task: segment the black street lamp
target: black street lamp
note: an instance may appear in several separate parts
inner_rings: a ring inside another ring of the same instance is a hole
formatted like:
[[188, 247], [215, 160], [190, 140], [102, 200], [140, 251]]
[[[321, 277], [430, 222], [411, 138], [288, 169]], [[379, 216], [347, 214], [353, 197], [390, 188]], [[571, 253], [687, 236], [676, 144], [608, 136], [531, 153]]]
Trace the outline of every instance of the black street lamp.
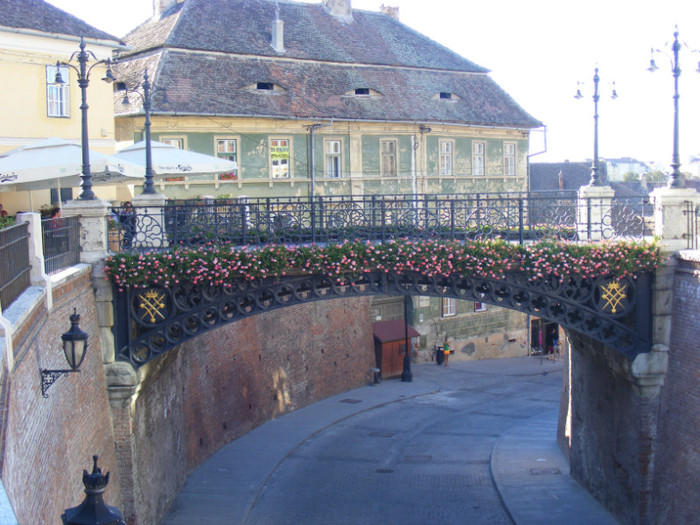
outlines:
[[88, 334], [82, 331], [79, 326], [80, 316], [74, 307], [74, 313], [70, 316], [71, 328], [61, 336], [64, 354], [67, 362], [70, 368], [55, 370], [40, 369], [42, 384], [42, 396], [48, 399], [48, 390], [55, 381], [60, 377], [69, 373], [78, 372], [84, 358], [88, 345]]
[[[598, 72], [599, 70], [596, 66], [593, 78], [594, 88], [593, 98], [594, 104], [594, 155], [592, 165], [591, 180], [590, 178], [589, 186], [601, 186], [602, 182], [598, 173], [599, 167], [598, 140], [598, 124], [599, 118], [598, 107], [598, 103], [600, 99], [599, 88], [599, 84], [600, 78]], [[574, 98], [579, 99], [583, 98], [579, 84], [576, 94]], [[616, 99], [618, 95], [613, 87], [611, 98]]]
[[[671, 165], [672, 169], [667, 187], [670, 188], [683, 188], [684, 184], [682, 174], [680, 171], [679, 142], [679, 79], [681, 72], [679, 61], [679, 52], [681, 48], [681, 44], [678, 38], [679, 34], [677, 28], [674, 32], [674, 40], [671, 46], [672, 54], [671, 64], [672, 68], [672, 74], [674, 78], [674, 126], [673, 149], [672, 161]], [[652, 48], [651, 53], [652, 57], [648, 71], [653, 72], [659, 69], [654, 59], [654, 53], [659, 53], [663, 50]], [[697, 70], [700, 73], [700, 63]]]
[[[88, 128], [87, 113], [88, 109], [87, 98], [87, 88], [89, 84], [89, 79], [90, 73], [95, 66], [102, 64], [107, 64], [106, 72], [102, 80], [110, 83], [115, 81], [110, 68], [111, 63], [111, 59], [98, 60], [94, 53], [85, 49], [86, 45], [82, 36], [79, 47], [80, 51], [73, 53], [68, 62], [57, 61], [57, 71], [55, 79], [55, 83], [60, 84], [66, 83], [60, 72], [60, 66], [66, 66], [72, 68], [78, 75], [78, 84], [81, 90], [81, 138], [82, 156], [81, 193], [78, 198], [81, 200], [95, 200], [96, 196], [92, 190], [92, 176], [90, 170], [88, 135]], [[78, 67], [68, 63], [77, 58]], [[96, 61], [89, 67], [86, 66], [90, 60]]]
[[411, 346], [408, 331], [408, 305], [409, 297], [407, 294], [404, 298], [404, 319], [405, 331], [404, 335], [405, 339], [405, 353], [403, 365], [403, 370], [401, 378], [401, 382], [412, 382], [413, 377], [411, 369]]
[[80, 505], [65, 510], [61, 518], [64, 525], [126, 525], [118, 508], [106, 504], [102, 498], [109, 481], [109, 472], [103, 476], [101, 469], [97, 467], [98, 455], [93, 455], [93, 472], [88, 474], [87, 470], [83, 470], [83, 482], [86, 496]]
[[[123, 105], [130, 105], [129, 93], [134, 93], [142, 100], [145, 116], [144, 131], [146, 158], [146, 166], [144, 187], [142, 193], [145, 194], [157, 194], [153, 183], [154, 173], [152, 165], [152, 159], [151, 136], [150, 128], [151, 128], [150, 112], [152, 105], [152, 96], [159, 92], [163, 92], [163, 105], [168, 104], [167, 96], [165, 88], [153, 88], [149, 80], [147, 68], [144, 73], [144, 79], [141, 85], [130, 89], [125, 84], [124, 89], [125, 93], [122, 102]], [[140, 86], [143, 93], [137, 91]]]

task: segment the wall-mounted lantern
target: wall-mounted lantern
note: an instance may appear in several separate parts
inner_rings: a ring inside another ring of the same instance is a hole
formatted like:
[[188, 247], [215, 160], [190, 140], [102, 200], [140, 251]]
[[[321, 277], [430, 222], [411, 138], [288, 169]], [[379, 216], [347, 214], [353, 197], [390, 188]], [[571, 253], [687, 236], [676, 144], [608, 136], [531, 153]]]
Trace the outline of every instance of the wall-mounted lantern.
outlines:
[[40, 369], [42, 382], [42, 396], [48, 399], [48, 390], [53, 383], [61, 376], [74, 372], [79, 372], [79, 368], [85, 356], [88, 345], [88, 334], [82, 331], [79, 326], [80, 316], [74, 308], [74, 313], [70, 316], [71, 328], [61, 336], [65, 358], [70, 368], [55, 370]]

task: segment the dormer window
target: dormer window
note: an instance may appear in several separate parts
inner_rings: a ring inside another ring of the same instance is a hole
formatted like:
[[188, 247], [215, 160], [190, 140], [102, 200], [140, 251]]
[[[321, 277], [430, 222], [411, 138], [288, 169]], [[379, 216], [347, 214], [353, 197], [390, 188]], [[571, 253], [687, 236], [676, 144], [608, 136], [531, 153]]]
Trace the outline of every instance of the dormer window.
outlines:
[[374, 89], [367, 87], [358, 87], [348, 91], [343, 95], [351, 97], [359, 97], [363, 98], [370, 97], [370, 98], [375, 97], [381, 97], [382, 93], [379, 92]]
[[460, 97], [454, 93], [445, 91], [436, 94], [431, 98], [434, 100], [453, 101], [462, 99]]
[[242, 88], [252, 91], [264, 93], [282, 93], [287, 90], [280, 85], [273, 82], [267, 81], [261, 81], [249, 85]]

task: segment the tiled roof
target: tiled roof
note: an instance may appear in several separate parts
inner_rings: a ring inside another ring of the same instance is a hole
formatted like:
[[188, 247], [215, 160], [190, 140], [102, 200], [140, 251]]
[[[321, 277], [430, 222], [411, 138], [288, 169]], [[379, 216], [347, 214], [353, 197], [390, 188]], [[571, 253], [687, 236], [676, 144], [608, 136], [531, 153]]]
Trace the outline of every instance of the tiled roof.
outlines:
[[648, 188], [643, 186], [640, 181], [628, 181], [626, 182], [611, 182], [610, 185], [614, 192], [616, 197], [641, 197], [646, 196], [649, 192]]
[[119, 38], [93, 27], [76, 17], [42, 0], [0, 0], [0, 26], [18, 29], [27, 29], [56, 34], [61, 34], [100, 40], [110, 40], [116, 42], [120, 42]]
[[[167, 87], [171, 106], [161, 107], [155, 99], [152, 111], [184, 114], [305, 119], [323, 119], [487, 125], [520, 128], [536, 128], [542, 124], [529, 115], [488, 76], [488, 71], [382, 13], [354, 10], [352, 19], [335, 17], [323, 5], [266, 0], [185, 0], [176, 4], [159, 18], [148, 21], [124, 38], [131, 49], [122, 56], [122, 68], [115, 71], [131, 85], [137, 84], [146, 66], [157, 85]], [[284, 26], [284, 53], [277, 53], [270, 43], [276, 3]], [[264, 92], [250, 88], [260, 82], [272, 83], [280, 89]], [[117, 114], [129, 114], [140, 111], [138, 107], [125, 108], [117, 103]], [[354, 96], [356, 88], [370, 88], [371, 96]], [[451, 100], [438, 99], [441, 92], [457, 95]]]
[[406, 326], [406, 323], [402, 320], [390, 320], [388, 321], [379, 321], [373, 323], [373, 332], [374, 338], [381, 342], [391, 342], [405, 339], [406, 329], [408, 332], [409, 338], [418, 337], [422, 335], [410, 325]]
[[[354, 10], [352, 20], [336, 17], [330, 14], [323, 5], [266, 0], [184, 0], [163, 15], [160, 20], [152, 20], [135, 29], [124, 38], [132, 49], [131, 54], [136, 54], [151, 48], [165, 47], [273, 57], [280, 56], [287, 58], [333, 62], [403, 66], [487, 73], [485, 68], [479, 66], [384, 14], [358, 10]], [[277, 53], [271, 46], [271, 28], [275, 15], [275, 5], [279, 5], [279, 17], [284, 23], [284, 53]]]
[[[167, 88], [170, 106], [164, 107], [155, 99], [151, 111], [234, 116], [260, 116], [307, 119], [355, 119], [377, 121], [414, 121], [534, 128], [540, 124], [522, 109], [496, 84], [486, 75], [469, 73], [444, 73], [428, 70], [391, 68], [374, 66], [359, 67], [304, 61], [277, 61], [235, 56], [212, 56], [205, 54], [167, 50], [122, 64], [114, 69], [119, 79], [127, 79], [128, 85], [135, 85], [147, 67], [152, 74], [157, 71], [156, 84]], [[269, 82], [281, 87], [281, 91], [262, 91], [251, 88], [259, 82]], [[367, 87], [378, 92], [379, 96], [355, 96], [355, 89]], [[433, 99], [442, 91], [456, 94], [460, 100]], [[129, 113], [138, 109], [116, 107], [118, 113]]]
[[[577, 190], [582, 186], [589, 184], [591, 176], [591, 162], [564, 162], [560, 163], [532, 163], [530, 166], [530, 187], [531, 191]], [[602, 181], [607, 179], [605, 164], [601, 161], [599, 169], [599, 175]], [[563, 185], [563, 187], [560, 187], [560, 172]]]

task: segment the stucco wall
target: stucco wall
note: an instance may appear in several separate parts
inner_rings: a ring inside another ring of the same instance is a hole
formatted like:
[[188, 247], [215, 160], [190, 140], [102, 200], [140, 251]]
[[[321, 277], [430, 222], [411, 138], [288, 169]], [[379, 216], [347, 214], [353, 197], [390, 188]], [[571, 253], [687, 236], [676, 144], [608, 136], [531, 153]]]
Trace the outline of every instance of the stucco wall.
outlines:
[[155, 524], [171, 503], [188, 474], [220, 447], [266, 421], [329, 396], [366, 383], [368, 370], [374, 365], [374, 354], [369, 316], [369, 297], [326, 301], [294, 306], [246, 319], [212, 331], [170, 352], [148, 365], [133, 405], [133, 435], [123, 439], [133, 439], [134, 509], [125, 511], [132, 523]]

